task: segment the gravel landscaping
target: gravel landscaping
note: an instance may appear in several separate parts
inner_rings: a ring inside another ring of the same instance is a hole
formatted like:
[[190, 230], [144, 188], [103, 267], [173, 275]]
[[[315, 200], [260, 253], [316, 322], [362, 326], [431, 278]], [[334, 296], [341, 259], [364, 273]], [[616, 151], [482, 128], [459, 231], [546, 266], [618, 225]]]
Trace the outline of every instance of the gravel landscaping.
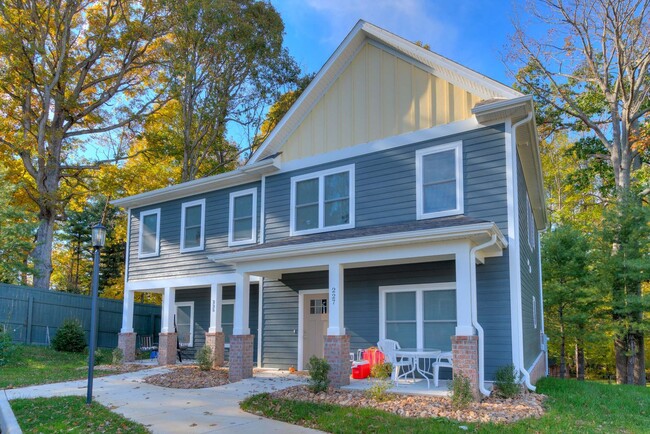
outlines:
[[511, 423], [529, 417], [540, 418], [544, 413], [543, 403], [545, 396], [540, 394], [526, 393], [514, 399], [504, 399], [493, 397], [485, 399], [479, 403], [470, 404], [468, 408], [461, 410], [454, 410], [451, 406], [451, 399], [443, 397], [420, 396], [386, 393], [388, 400], [380, 401], [367, 397], [365, 393], [360, 391], [347, 391], [331, 388], [326, 392], [314, 394], [305, 386], [297, 386], [271, 393], [271, 397], [291, 400], [356, 407], [368, 407], [389, 412], [406, 417], [418, 417], [422, 418], [439, 417], [451, 419], [463, 422], [480, 422]]

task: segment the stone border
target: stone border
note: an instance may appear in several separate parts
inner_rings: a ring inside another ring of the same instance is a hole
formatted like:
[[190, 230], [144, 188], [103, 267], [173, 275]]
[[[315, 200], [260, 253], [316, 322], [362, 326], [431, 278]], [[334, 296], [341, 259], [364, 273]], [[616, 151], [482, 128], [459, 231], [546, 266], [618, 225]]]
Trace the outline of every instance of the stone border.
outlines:
[[18, 423], [12, 410], [6, 395], [4, 389], [0, 395], [0, 431], [4, 434], [22, 434], [22, 431]]

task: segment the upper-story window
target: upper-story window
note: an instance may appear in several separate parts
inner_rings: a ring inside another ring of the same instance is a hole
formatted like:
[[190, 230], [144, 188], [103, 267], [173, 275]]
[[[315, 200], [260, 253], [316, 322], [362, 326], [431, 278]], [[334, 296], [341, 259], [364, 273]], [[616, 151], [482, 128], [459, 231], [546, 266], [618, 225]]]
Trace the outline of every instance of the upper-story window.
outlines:
[[536, 239], [536, 233], [535, 222], [531, 204], [528, 194], [526, 194], [527, 230], [528, 239], [528, 243], [532, 251], [535, 249], [536, 242], [535, 237]]
[[205, 199], [201, 199], [195, 201], [187, 202], [182, 204], [181, 223], [181, 241], [180, 252], [186, 252], [198, 251], [204, 249], [205, 215]]
[[256, 242], [257, 236], [256, 214], [257, 202], [257, 189], [254, 188], [242, 191], [234, 192], [230, 194], [229, 220], [229, 246], [234, 246]]
[[142, 211], [140, 214], [139, 248], [138, 254], [139, 258], [144, 258], [158, 256], [159, 254], [160, 236], [160, 209], [152, 209], [154, 210]]
[[416, 180], [417, 218], [421, 219], [454, 215], [463, 213], [463, 204], [462, 141], [450, 143], [416, 151]]
[[311, 233], [350, 228], [354, 227], [354, 164], [314, 173], [293, 177], [291, 185], [291, 235], [307, 234]]

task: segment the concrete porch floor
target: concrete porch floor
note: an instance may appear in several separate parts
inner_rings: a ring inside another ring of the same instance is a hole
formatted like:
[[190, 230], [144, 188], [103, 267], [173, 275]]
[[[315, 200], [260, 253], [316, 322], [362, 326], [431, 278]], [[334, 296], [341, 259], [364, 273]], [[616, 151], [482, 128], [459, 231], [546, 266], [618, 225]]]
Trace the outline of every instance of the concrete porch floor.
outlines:
[[[411, 395], [440, 396], [445, 397], [449, 396], [448, 384], [448, 380], [440, 380], [437, 389], [430, 380], [430, 387], [427, 387], [427, 381], [421, 378], [417, 378], [414, 380], [399, 380], [398, 384], [390, 388], [387, 392]], [[363, 391], [369, 389], [373, 384], [374, 380], [370, 378], [358, 380], [356, 379], [350, 379], [350, 385], [344, 386], [341, 388], [344, 390], [359, 390]]]

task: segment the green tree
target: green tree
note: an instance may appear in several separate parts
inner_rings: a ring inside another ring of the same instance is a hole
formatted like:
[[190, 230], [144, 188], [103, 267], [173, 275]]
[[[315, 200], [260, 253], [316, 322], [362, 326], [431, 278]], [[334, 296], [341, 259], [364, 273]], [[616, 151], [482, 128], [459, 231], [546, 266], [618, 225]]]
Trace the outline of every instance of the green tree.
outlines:
[[[168, 26], [165, 12], [156, 1], [115, 0], [97, 1], [68, 0], [52, 1], [30, 0], [7, 0], [0, 3], [0, 110], [0, 144], [9, 159], [18, 158], [22, 162], [26, 176], [25, 188], [38, 209], [38, 226], [35, 245], [31, 255], [35, 269], [34, 286], [49, 287], [52, 270], [51, 255], [56, 222], [63, 216], [68, 203], [83, 186], [83, 174], [86, 169], [96, 168], [98, 163], [85, 161], [81, 154], [92, 138], [92, 145], [101, 144], [101, 138], [110, 141], [120, 129], [136, 126], [141, 119], [157, 108], [164, 90], [160, 84], [160, 44]], [[120, 156], [124, 152], [119, 151], [110, 157]]]

